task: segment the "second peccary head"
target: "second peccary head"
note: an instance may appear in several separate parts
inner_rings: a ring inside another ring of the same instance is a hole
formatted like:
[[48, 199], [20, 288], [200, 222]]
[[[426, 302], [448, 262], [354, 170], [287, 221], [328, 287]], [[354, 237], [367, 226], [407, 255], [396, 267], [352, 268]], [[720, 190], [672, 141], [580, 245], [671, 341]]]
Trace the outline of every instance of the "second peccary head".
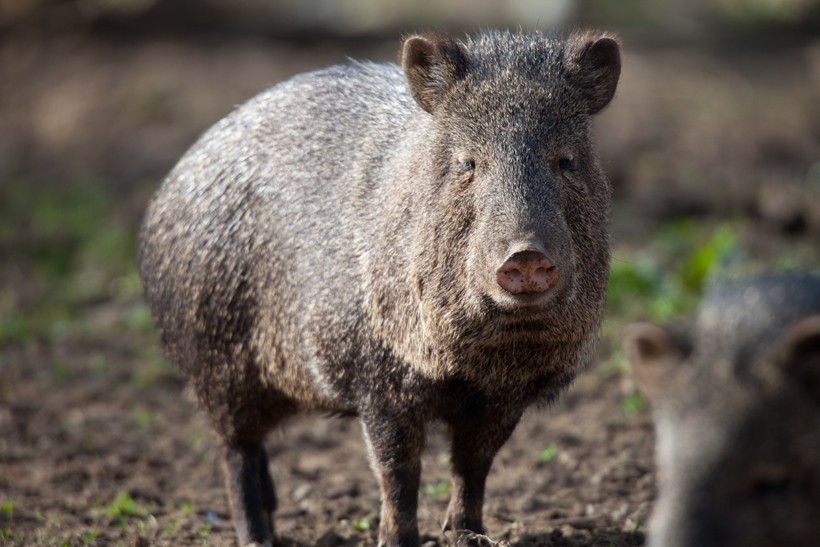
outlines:
[[408, 145], [408, 150], [426, 150], [425, 157], [409, 156], [408, 161], [420, 161], [413, 178], [423, 184], [436, 183], [430, 191], [413, 191], [414, 195], [429, 200], [421, 206], [425, 213], [413, 239], [416, 257], [412, 262], [416, 287], [430, 340], [448, 338], [443, 347], [466, 332], [485, 329], [488, 339], [500, 333], [486, 321], [486, 310], [508, 312], [549, 306], [553, 319], [538, 323], [543, 337], [566, 342], [593, 338], [600, 316], [608, 270], [608, 215], [612, 191], [593, 151], [589, 119], [607, 105], [615, 93], [621, 67], [618, 42], [607, 34], [575, 33], [566, 41], [547, 39], [541, 34], [488, 33], [463, 43], [442, 35], [412, 36], [403, 43], [402, 67], [415, 103], [431, 114], [424, 147]]
[[648, 394], [655, 407], [660, 494], [649, 529], [651, 547], [744, 547], [820, 545], [820, 317], [820, 278], [807, 275], [775, 275], [713, 290], [701, 309], [692, 338], [647, 323], [630, 325], [625, 330], [625, 347], [639, 377], [649, 386]]

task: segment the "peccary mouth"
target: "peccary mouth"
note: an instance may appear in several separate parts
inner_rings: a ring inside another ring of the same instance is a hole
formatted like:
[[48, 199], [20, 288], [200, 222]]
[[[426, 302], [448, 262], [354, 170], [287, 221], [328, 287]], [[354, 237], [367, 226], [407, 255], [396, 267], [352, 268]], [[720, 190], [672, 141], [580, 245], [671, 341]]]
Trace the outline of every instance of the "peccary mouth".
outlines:
[[531, 292], [524, 292], [517, 294], [512, 294], [502, 290], [493, 290], [482, 296], [483, 304], [487, 307], [488, 311], [500, 313], [503, 315], [520, 311], [524, 313], [536, 313], [541, 310], [550, 306], [563, 295], [563, 291], [548, 291], [539, 293]]
[[502, 308], [517, 307], [542, 306], [555, 299], [556, 294], [550, 291], [548, 292], [523, 292], [515, 294], [502, 293], [496, 302], [500, 304]]

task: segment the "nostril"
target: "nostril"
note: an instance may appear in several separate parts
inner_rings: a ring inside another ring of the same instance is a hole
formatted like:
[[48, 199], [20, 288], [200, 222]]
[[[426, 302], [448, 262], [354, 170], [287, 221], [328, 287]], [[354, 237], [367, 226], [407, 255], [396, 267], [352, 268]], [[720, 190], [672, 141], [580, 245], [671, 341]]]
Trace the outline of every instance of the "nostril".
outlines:
[[502, 275], [505, 275], [508, 280], [513, 283], [522, 283], [524, 280], [524, 276], [520, 269], [514, 266], [507, 268], [502, 268]]
[[549, 276], [552, 271], [557, 271], [555, 267], [551, 265], [548, 267], [543, 267], [545, 266], [538, 267], [535, 271], [534, 275], [539, 278], [545, 278]]

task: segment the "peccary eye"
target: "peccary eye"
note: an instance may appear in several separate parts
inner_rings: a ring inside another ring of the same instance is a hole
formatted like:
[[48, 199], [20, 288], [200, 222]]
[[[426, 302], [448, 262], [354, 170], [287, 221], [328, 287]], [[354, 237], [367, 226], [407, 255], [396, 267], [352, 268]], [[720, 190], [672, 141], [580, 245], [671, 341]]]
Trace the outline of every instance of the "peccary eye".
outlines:
[[576, 166], [574, 159], [570, 156], [563, 156], [558, 159], [557, 164], [558, 169], [564, 171], [574, 171]]
[[469, 172], [475, 170], [475, 161], [471, 159], [467, 160], [461, 161], [458, 164], [458, 169], [464, 172]]
[[757, 497], [768, 497], [783, 496], [787, 494], [792, 484], [792, 478], [788, 469], [778, 466], [770, 466], [757, 469], [750, 482], [752, 493]]

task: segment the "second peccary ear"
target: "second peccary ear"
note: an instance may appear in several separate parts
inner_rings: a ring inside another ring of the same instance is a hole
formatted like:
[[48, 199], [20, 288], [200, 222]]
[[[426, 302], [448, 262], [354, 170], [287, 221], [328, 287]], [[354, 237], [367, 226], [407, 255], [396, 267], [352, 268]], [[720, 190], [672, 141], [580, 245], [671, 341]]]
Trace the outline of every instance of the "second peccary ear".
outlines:
[[425, 111], [432, 113], [441, 102], [445, 95], [457, 81], [464, 77], [468, 66], [467, 53], [461, 45], [451, 37], [444, 35], [414, 35], [405, 39], [402, 46], [401, 63], [412, 97]]
[[820, 315], [813, 315], [799, 321], [789, 329], [785, 337], [785, 357], [782, 363], [787, 373], [820, 404]]
[[684, 362], [691, 352], [691, 341], [687, 333], [682, 331], [667, 329], [648, 322], [635, 322], [624, 326], [622, 333], [622, 341], [624, 352], [633, 369], [639, 389], [651, 403], [656, 404], [685, 367]]
[[621, 70], [620, 44], [617, 37], [609, 33], [577, 32], [570, 36], [566, 53], [565, 64], [571, 84], [579, 91], [589, 114], [596, 114], [609, 104], [615, 93]]

